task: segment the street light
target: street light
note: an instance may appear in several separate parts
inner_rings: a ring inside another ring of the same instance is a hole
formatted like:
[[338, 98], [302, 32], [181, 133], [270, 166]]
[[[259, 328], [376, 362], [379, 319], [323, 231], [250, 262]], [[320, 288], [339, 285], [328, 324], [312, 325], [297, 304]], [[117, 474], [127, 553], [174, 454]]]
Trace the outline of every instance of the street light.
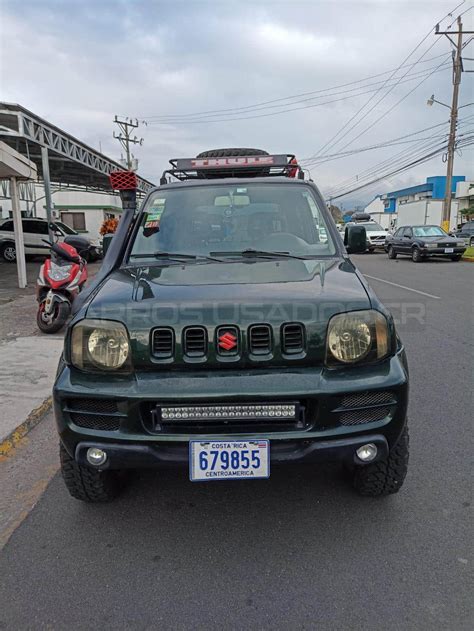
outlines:
[[[430, 98], [427, 101], [427, 105], [431, 107], [435, 103], [439, 104], [450, 109], [452, 107], [436, 99], [435, 98], [433, 93]], [[474, 105], [474, 101], [473, 103], [469, 103], [458, 107], [457, 109], [460, 109], [467, 106]]]

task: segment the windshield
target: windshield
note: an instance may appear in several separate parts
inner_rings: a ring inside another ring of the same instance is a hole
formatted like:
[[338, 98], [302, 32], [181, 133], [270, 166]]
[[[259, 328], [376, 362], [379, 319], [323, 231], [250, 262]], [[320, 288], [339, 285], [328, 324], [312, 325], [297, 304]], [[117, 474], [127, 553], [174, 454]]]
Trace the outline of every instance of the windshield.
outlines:
[[446, 232], [443, 231], [440, 227], [436, 226], [419, 226], [417, 227], [413, 227], [414, 236], [419, 237], [427, 237], [434, 236], [432, 237], [441, 236], [448, 236]]
[[56, 220], [55, 225], [58, 226], [65, 234], [70, 235], [74, 235], [78, 234], [78, 233], [67, 225], [62, 222]]
[[201, 256], [218, 255], [219, 252], [237, 254], [246, 250], [256, 250], [272, 252], [283, 252], [294, 255], [316, 257], [334, 255], [336, 250], [325, 221], [324, 210], [320, 209], [310, 187], [296, 185], [251, 183], [246, 185], [212, 186], [193, 186], [157, 191], [148, 203], [131, 249], [131, 258], [151, 256], [164, 252]]

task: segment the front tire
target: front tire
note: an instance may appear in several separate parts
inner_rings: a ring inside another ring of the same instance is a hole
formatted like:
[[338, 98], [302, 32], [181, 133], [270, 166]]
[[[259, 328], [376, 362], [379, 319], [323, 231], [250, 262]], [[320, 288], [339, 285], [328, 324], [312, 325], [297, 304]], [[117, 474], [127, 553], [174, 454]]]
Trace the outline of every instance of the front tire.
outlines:
[[57, 303], [51, 316], [46, 316], [42, 307], [43, 303], [40, 304], [37, 313], [37, 324], [39, 329], [43, 332], [49, 334], [56, 333], [64, 327], [70, 314], [71, 308], [69, 302], [62, 301]]
[[388, 457], [375, 463], [363, 466], [355, 465], [353, 473], [353, 486], [360, 495], [372, 497], [381, 497], [396, 493], [400, 490], [404, 482], [407, 472], [409, 456], [409, 439], [408, 428], [405, 427], [397, 443], [390, 451]]
[[78, 464], [68, 453], [62, 444], [60, 444], [60, 454], [61, 472], [66, 486], [71, 496], [82, 501], [92, 503], [103, 503], [111, 501], [119, 494], [123, 487], [123, 484], [118, 471], [101, 471]]
[[0, 255], [6, 262], [11, 263], [16, 263], [16, 248], [14, 243], [7, 242], [1, 245], [0, 248]]
[[451, 259], [451, 261], [456, 262], [460, 261], [462, 257], [462, 255], [457, 255], [450, 257]]
[[395, 259], [397, 258], [397, 254], [392, 245], [391, 244], [388, 248], [388, 258], [391, 259]]
[[414, 247], [412, 251], [412, 258], [413, 262], [418, 263], [422, 261], [423, 260], [423, 256], [419, 248], [418, 247]]

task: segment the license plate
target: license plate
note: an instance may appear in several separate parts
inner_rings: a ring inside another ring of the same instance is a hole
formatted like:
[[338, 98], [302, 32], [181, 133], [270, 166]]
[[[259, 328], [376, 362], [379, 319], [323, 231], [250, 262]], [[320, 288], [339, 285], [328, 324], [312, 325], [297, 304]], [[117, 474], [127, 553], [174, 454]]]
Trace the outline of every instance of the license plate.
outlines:
[[269, 460], [269, 440], [242, 441], [212, 440], [207, 442], [195, 441], [190, 441], [189, 461], [190, 471], [190, 480], [195, 481], [206, 481], [240, 479], [251, 479], [268, 478], [270, 474]]
[[445, 248], [444, 252], [447, 253], [452, 253], [454, 252], [454, 248]]

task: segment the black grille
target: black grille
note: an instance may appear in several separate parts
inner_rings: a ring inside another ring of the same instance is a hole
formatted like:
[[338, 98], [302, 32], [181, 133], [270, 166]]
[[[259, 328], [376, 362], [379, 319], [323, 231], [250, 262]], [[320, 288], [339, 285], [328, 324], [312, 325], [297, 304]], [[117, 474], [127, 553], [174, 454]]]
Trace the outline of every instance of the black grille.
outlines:
[[174, 333], [172, 329], [168, 328], [158, 328], [153, 331], [152, 338], [152, 353], [156, 358], [161, 359], [171, 358], [174, 353]]
[[98, 430], [107, 431], [115, 431], [119, 429], [120, 425], [120, 418], [114, 416], [92, 415], [77, 413], [71, 413], [70, 415], [73, 423], [81, 427]]
[[288, 324], [284, 324], [282, 328], [282, 349], [283, 353], [288, 355], [301, 353], [304, 349], [304, 330], [302, 325], [298, 323], [290, 323]]
[[342, 400], [341, 407], [347, 408], [362, 407], [391, 403], [396, 403], [396, 399], [392, 393], [387, 391], [375, 391], [373, 392], [367, 392], [351, 394], [344, 396]]
[[69, 399], [67, 402], [68, 408], [72, 411], [78, 411], [93, 413], [116, 413], [118, 410], [116, 401], [108, 399]]
[[379, 407], [363, 409], [353, 410], [341, 413], [339, 417], [339, 420], [342, 425], [355, 425], [379, 421], [387, 417], [390, 412], [391, 408], [387, 406]]
[[265, 355], [271, 352], [272, 344], [272, 340], [271, 329], [269, 325], [252, 325], [249, 330], [249, 349], [252, 354], [257, 355]]
[[118, 412], [117, 402], [112, 400], [100, 399], [68, 399], [66, 406], [65, 411], [69, 413], [71, 421], [79, 427], [104, 431], [115, 431], [119, 429], [121, 418], [127, 415]]
[[202, 357], [206, 355], [207, 349], [207, 331], [202, 327], [190, 327], [185, 330], [183, 336], [183, 346], [184, 354], [190, 357]]

